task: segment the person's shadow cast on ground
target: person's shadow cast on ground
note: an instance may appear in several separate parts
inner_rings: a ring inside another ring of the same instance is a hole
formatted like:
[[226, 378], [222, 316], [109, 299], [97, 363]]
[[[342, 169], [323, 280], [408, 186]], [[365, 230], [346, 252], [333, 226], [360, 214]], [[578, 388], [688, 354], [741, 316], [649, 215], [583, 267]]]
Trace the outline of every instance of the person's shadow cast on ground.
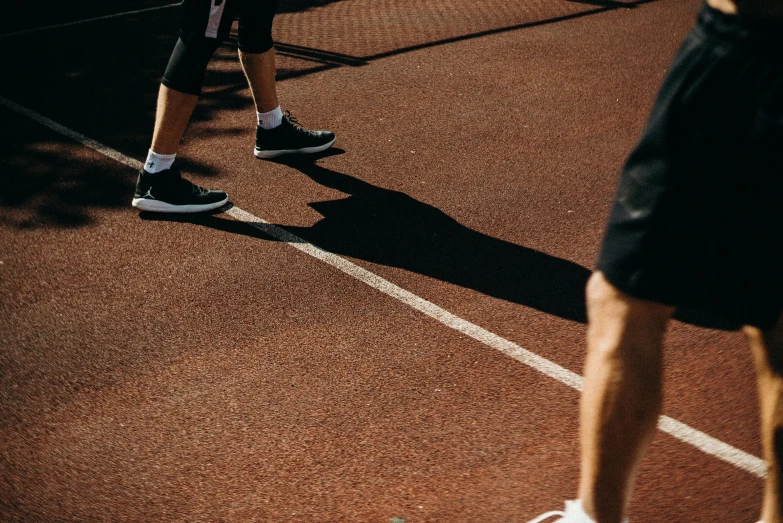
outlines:
[[[324, 217], [312, 226], [300, 227], [282, 224], [276, 225], [327, 251], [387, 266], [396, 267], [454, 284], [566, 319], [584, 323], [586, 319], [584, 290], [591, 271], [581, 265], [469, 229], [433, 206], [421, 202], [403, 193], [382, 188], [316, 164], [318, 157], [284, 157], [277, 161], [301, 172], [319, 184], [348, 194], [347, 198], [308, 204]], [[185, 221], [230, 232], [272, 240], [269, 236], [244, 224], [212, 215], [191, 216], [157, 215], [142, 212], [143, 218]], [[338, 149], [333, 149], [320, 157], [343, 153]]]
[[313, 244], [332, 252], [388, 266], [396, 267], [475, 290], [484, 294], [517, 303], [570, 320], [585, 322], [584, 290], [590, 271], [578, 264], [486, 235], [466, 227], [435, 207], [421, 202], [401, 192], [385, 189], [319, 165], [311, 158], [289, 157], [279, 161], [305, 174], [317, 183], [350, 195], [344, 199], [311, 203], [311, 207], [322, 215], [323, 219], [309, 227], [280, 226]]

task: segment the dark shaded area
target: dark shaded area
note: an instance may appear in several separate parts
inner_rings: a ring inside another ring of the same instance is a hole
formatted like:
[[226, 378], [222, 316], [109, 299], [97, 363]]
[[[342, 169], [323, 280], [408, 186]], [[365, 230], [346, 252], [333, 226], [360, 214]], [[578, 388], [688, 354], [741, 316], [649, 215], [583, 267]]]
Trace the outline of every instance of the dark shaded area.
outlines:
[[176, 3], [178, 0], [123, 0], [121, 6], [105, 0], [73, 0], [65, 1], [46, 0], [42, 1], [24, 1], [4, 2], [3, 14], [0, 18], [0, 36], [4, 34], [44, 26], [61, 24], [125, 12], [158, 7]]
[[310, 9], [324, 6], [333, 3], [341, 1], [342, 0], [279, 0], [277, 13], [292, 12], [298, 12], [305, 11]]
[[[311, 203], [311, 207], [323, 215], [323, 219], [310, 227], [279, 226], [317, 246], [334, 253], [406, 270], [477, 291], [487, 295], [523, 305], [566, 319], [584, 323], [586, 319], [584, 290], [591, 271], [581, 265], [480, 233], [464, 226], [437, 208], [417, 200], [404, 193], [378, 187], [353, 177], [318, 165], [313, 158], [289, 157], [280, 162], [301, 172], [319, 184], [349, 194], [346, 199]], [[340, 154], [342, 150], [336, 149], [329, 154]]]
[[[310, 227], [299, 227], [280, 224], [275, 225], [327, 251], [391, 267], [395, 267], [474, 290], [484, 294], [519, 304], [572, 321], [586, 323], [584, 288], [591, 271], [575, 263], [486, 235], [468, 228], [433, 206], [421, 202], [401, 192], [385, 189], [316, 164], [318, 158], [343, 153], [341, 149], [333, 149], [318, 157], [288, 157], [277, 161], [301, 172], [319, 184], [349, 194], [347, 199], [310, 203], [311, 207], [323, 215], [323, 219]], [[227, 207], [210, 214], [173, 215], [141, 212], [141, 219], [189, 223], [234, 234], [240, 234], [265, 240], [281, 241], [250, 225], [218, 216]]]
[[318, 183], [349, 195], [347, 199], [308, 204], [325, 217], [309, 228], [282, 226], [294, 234], [328, 251], [388, 266], [396, 267], [475, 290], [484, 294], [520, 304], [567, 319], [580, 322], [586, 322], [584, 289], [591, 271], [575, 263], [501, 240], [467, 228], [435, 207], [421, 202], [403, 193], [378, 187], [353, 177], [325, 168], [306, 158], [292, 158], [284, 162]]
[[268, 241], [280, 241], [273, 236], [267, 234], [255, 227], [247, 223], [224, 218], [219, 215], [231, 209], [234, 205], [230, 203], [212, 212], [188, 214], [175, 214], [159, 213], [143, 211], [139, 212], [139, 218], [148, 221], [159, 221], [183, 223], [188, 223], [233, 234], [247, 236]]
[[365, 59], [345, 54], [327, 51], [289, 44], [281, 43], [275, 43], [276, 55], [281, 56], [296, 58], [301, 60], [314, 62], [326, 65], [355, 67], [367, 65], [370, 63]]
[[705, 328], [722, 330], [727, 331], [732, 331], [740, 329], [743, 326], [738, 322], [721, 317], [711, 312], [690, 308], [680, 307], [675, 312], [673, 318], [682, 322], [693, 325]]
[[[123, 0], [121, 5], [103, 0], [81, 0], [59, 1], [8, 2], [8, 6], [4, 8], [4, 14], [0, 19], [0, 39], [4, 35], [54, 25], [67, 24], [122, 13], [155, 8], [167, 8], [176, 14], [179, 0]], [[341, 0], [279, 0], [278, 13], [287, 13], [300, 12], [334, 3]], [[172, 35], [175, 31], [176, 27], [172, 27]]]
[[[114, 208], [130, 204], [135, 180], [131, 180], [125, 167], [108, 159], [93, 163], [82, 158], [70, 157], [66, 165], [62, 160], [71, 147], [80, 147], [52, 132], [25, 121], [13, 114], [0, 131], [0, 224], [18, 228], [51, 227], [69, 228], [89, 225], [93, 221], [89, 214], [91, 208]], [[35, 129], [34, 141], [30, 144], [31, 134], [26, 132], [23, 142], [15, 132], [21, 124], [29, 125]]]
[[[5, 51], [7, 70], [14, 72], [0, 78], [0, 94], [30, 109], [131, 157], [141, 159], [146, 153], [151, 136], [159, 81], [176, 39], [178, 8], [172, 7], [7, 38], [0, 38], [0, 51]], [[0, 161], [0, 184], [6, 193], [10, 186], [16, 189], [12, 195], [0, 199], [0, 211], [18, 214], [34, 214], [29, 219], [7, 222], [22, 226], [58, 226], [71, 227], [89, 223], [89, 207], [126, 206], [131, 194], [136, 173], [128, 171], [126, 180], [105, 179], [103, 185], [93, 185], [97, 172], [79, 170], [79, 165], [51, 152], [41, 156], [28, 152], [48, 147], [53, 133], [47, 131], [41, 140], [25, 138], [28, 160], [4, 152]], [[566, 16], [457, 36], [361, 57], [281, 42], [276, 47], [281, 56], [295, 59], [293, 69], [278, 68], [278, 81], [339, 67], [359, 67], [380, 59], [413, 51], [598, 14], [614, 9], [631, 7], [656, 0], [598, 2], [598, 8]], [[213, 66], [207, 75], [204, 91], [190, 123], [210, 120], [220, 111], [252, 111], [252, 102], [243, 73], [235, 66], [236, 54], [218, 52], [213, 59]], [[124, 0], [122, 8], [95, 0], [83, 0], [75, 3], [53, 5], [51, 9], [42, 9], [40, 4], [14, 4], [14, 11], [2, 20], [15, 24], [19, 15], [36, 27], [125, 11], [171, 5], [163, 0]], [[187, 130], [184, 140], [205, 140], [248, 133], [248, 128]], [[281, 0], [279, 12], [297, 12], [324, 6], [340, 0]], [[220, 175], [203, 165], [182, 165], [185, 172], [207, 176]], [[107, 41], [107, 34], [132, 45], [108, 46], [95, 44]], [[44, 174], [53, 166], [66, 172]], [[106, 194], [96, 194], [92, 187], [101, 188]], [[237, 45], [232, 37], [227, 43], [229, 47]], [[12, 30], [23, 29], [22, 22]], [[8, 127], [3, 135], [11, 135]]]

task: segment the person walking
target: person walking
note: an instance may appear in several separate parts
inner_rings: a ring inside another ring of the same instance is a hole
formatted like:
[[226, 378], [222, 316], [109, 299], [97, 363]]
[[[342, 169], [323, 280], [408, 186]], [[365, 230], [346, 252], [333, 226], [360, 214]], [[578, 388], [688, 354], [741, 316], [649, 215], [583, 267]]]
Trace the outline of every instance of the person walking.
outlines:
[[335, 135], [328, 131], [309, 131], [301, 127], [295, 119], [282, 112], [277, 96], [275, 54], [272, 37], [272, 24], [277, 8], [277, 0], [183, 0], [181, 7], [182, 20], [178, 39], [164, 74], [159, 91], [152, 142], [143, 168], [139, 174], [131, 206], [144, 211], [184, 213], [209, 211], [220, 207], [228, 201], [228, 195], [222, 191], [202, 188], [184, 179], [174, 163], [180, 142], [197, 103], [202, 87], [207, 66], [214, 52], [229, 34], [234, 20], [238, 17], [238, 41], [240, 62], [250, 88], [257, 112], [256, 140], [254, 153], [257, 158], [272, 158], [286, 154], [306, 154], [324, 151], [335, 142]]
[[677, 309], [693, 311], [744, 330], [754, 357], [759, 395], [763, 455], [767, 465], [761, 516], [763, 523], [783, 523], [783, 486], [780, 481], [783, 458], [783, 269], [776, 245], [783, 236], [783, 158], [779, 153], [783, 139], [783, 2], [772, 0], [708, 0], [675, 60], [661, 88], [643, 136], [626, 162], [606, 230], [597, 266], [587, 285], [588, 332], [584, 384], [580, 405], [581, 469], [577, 499], [566, 502], [566, 510], [545, 513], [530, 522], [617, 523], [625, 520], [639, 466], [655, 434], [662, 403], [662, 345], [667, 324]]

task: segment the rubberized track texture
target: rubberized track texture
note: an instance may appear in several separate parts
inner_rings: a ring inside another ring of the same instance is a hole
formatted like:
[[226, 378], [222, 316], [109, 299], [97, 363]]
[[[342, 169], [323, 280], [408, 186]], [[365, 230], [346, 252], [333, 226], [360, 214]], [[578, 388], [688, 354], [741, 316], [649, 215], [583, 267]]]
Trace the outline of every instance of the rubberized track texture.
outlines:
[[[177, 10], [165, 1], [81, 2], [44, 11], [26, 3], [0, 24], [5, 70], [0, 82], [0, 521], [80, 521], [524, 522], [574, 496], [578, 474], [578, 389], [584, 353], [584, 284], [592, 267], [621, 164], [636, 140], [667, 67], [701, 4], [694, 0], [636, 2], [552, 1], [282, 0], [276, 23], [279, 98], [307, 127], [334, 130], [338, 146], [318, 158], [266, 162], [253, 158], [254, 110], [231, 40], [218, 50], [207, 74], [206, 87], [179, 153], [184, 172], [197, 183], [226, 190], [234, 207], [220, 213], [184, 217], [138, 213], [129, 206], [138, 164], [149, 147], [158, 84], [174, 42]], [[642, 468], [631, 509], [631, 521], [757, 521], [762, 486], [753, 367], [742, 336], [674, 322], [666, 339], [665, 421]]]

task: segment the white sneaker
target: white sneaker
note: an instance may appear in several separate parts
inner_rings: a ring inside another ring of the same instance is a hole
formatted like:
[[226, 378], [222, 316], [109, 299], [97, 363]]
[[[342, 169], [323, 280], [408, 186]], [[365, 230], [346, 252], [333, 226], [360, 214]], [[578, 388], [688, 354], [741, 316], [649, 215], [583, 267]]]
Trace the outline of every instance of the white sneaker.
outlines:
[[[566, 511], [553, 511], [545, 513], [530, 521], [527, 523], [542, 523], [552, 517], [558, 517], [559, 519], [552, 520], [552, 523], [596, 523], [584, 511], [582, 507], [581, 500], [567, 500], [565, 503]], [[627, 518], [623, 523], [628, 523]]]

